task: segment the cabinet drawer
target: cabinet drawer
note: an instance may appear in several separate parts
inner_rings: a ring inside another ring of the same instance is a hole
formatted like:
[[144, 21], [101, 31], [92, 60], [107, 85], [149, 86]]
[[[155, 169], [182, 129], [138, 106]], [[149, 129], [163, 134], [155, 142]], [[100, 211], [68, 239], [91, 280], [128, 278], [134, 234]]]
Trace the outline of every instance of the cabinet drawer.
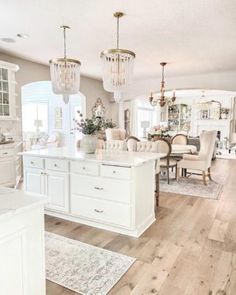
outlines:
[[131, 168], [127, 167], [121, 167], [105, 165], [102, 165], [101, 168], [101, 176], [106, 177], [108, 177], [120, 179], [130, 179], [131, 177]]
[[44, 167], [44, 160], [43, 158], [35, 157], [24, 157], [24, 166], [34, 168], [38, 168], [43, 169]]
[[68, 172], [66, 171], [70, 170], [67, 168], [69, 167], [68, 165], [68, 161], [66, 160], [54, 159], [50, 159], [46, 158], [45, 161], [45, 168], [49, 170], [60, 171]]
[[0, 157], [10, 157], [14, 155], [14, 153], [13, 149], [2, 149], [4, 150], [0, 150]]
[[71, 168], [71, 172], [78, 173], [86, 175], [92, 175], [97, 176], [99, 173], [99, 166], [97, 164], [93, 163], [86, 162], [80, 161], [71, 161], [70, 164]]
[[76, 196], [72, 195], [71, 200], [71, 213], [78, 216], [87, 218], [111, 224], [114, 224], [125, 227], [130, 227], [131, 221], [131, 208], [129, 205], [123, 204], [114, 203], [110, 201], [98, 200], [91, 199], [83, 196]]
[[130, 204], [131, 200], [131, 191], [130, 187], [131, 183], [128, 181], [116, 179], [111, 179], [99, 177], [91, 177], [83, 175], [75, 174], [71, 174], [71, 193], [73, 194], [82, 195], [90, 197], [94, 197], [100, 199], [110, 200], [125, 203]]

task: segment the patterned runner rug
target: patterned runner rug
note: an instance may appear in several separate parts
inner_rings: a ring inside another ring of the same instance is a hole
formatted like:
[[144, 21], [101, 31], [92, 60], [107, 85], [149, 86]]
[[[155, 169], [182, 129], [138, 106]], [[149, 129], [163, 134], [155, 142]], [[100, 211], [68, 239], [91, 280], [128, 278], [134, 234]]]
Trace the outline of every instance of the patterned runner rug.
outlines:
[[135, 262], [134, 258], [93, 246], [52, 233], [46, 232], [45, 236], [46, 252], [46, 278], [51, 281], [81, 294], [98, 295], [104, 295], [108, 293], [111, 288], [115, 285], [131, 266]]

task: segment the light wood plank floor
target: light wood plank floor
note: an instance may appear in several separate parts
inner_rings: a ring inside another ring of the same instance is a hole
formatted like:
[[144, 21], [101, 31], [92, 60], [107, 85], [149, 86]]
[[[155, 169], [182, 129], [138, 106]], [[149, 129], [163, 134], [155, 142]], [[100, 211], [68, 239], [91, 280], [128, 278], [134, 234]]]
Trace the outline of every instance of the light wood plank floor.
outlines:
[[[170, 196], [166, 193], [161, 193], [160, 204], [157, 214], [157, 221], [138, 239], [133, 238], [47, 216], [46, 221], [46, 230], [93, 245], [138, 258], [136, 262], [111, 291], [108, 295], [136, 295], [147, 294], [170, 295], [236, 295], [236, 160], [215, 160], [213, 167], [213, 178], [222, 179], [225, 184], [219, 201], [178, 195]], [[71, 295], [76, 293], [50, 282], [47, 282], [47, 295]]]

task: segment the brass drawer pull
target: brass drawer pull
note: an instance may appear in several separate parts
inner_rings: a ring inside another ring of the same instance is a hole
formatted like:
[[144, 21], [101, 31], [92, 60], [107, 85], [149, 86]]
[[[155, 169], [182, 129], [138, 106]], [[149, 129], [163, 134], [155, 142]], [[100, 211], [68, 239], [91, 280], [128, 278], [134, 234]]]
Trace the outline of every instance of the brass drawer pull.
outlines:
[[86, 167], [82, 167], [83, 170], [86, 170]]
[[3, 155], [7, 155], [8, 153], [9, 152], [4, 152]]
[[103, 210], [94, 209], [95, 212], [98, 213], [103, 213], [105, 211]]
[[54, 167], [58, 167], [58, 165], [56, 164], [54, 164]]
[[104, 188], [98, 187], [94, 187], [94, 189], [99, 190], [104, 190]]
[[32, 161], [29, 163], [32, 165], [34, 165], [34, 162]]
[[113, 173], [114, 174], [117, 172], [114, 170]]

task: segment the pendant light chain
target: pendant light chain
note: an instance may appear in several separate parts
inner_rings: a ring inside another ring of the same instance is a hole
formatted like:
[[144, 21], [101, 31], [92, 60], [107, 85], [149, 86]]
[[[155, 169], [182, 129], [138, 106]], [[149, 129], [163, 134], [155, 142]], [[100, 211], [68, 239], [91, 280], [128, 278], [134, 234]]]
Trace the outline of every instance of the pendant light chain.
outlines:
[[67, 27], [63, 26], [63, 30], [64, 40], [64, 59], [66, 59], [66, 28]]

